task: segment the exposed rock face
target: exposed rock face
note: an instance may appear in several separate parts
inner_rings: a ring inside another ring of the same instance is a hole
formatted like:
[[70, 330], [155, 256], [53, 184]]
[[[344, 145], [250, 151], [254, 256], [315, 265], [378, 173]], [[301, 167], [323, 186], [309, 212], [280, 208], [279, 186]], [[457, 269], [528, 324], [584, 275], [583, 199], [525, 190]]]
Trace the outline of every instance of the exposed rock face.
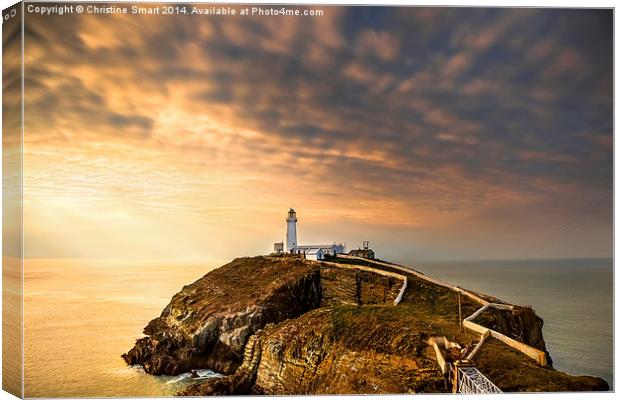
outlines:
[[318, 263], [290, 257], [258, 257], [238, 259], [206, 275], [177, 293], [159, 317], [151, 321], [143, 331], [148, 336], [138, 340], [132, 350], [122, 356], [129, 365], [141, 364], [147, 373], [174, 375], [196, 368], [207, 368], [226, 374], [234, 373], [243, 360], [243, 352], [248, 338], [266, 324], [284, 321], [326, 304], [372, 304], [395, 299], [401, 283], [397, 279], [365, 271], [325, 266]]
[[[444, 336], [466, 348], [473, 348], [479, 336], [459, 329], [459, 297], [454, 291], [407, 273], [407, 288], [399, 306], [392, 305], [403, 283], [399, 278], [354, 267], [351, 260], [338, 259], [338, 265], [285, 257], [240, 258], [210, 273], [177, 293], [159, 317], [151, 321], [144, 330], [145, 335], [123, 358], [130, 364], [140, 364], [151, 374], [176, 374], [197, 368], [208, 368], [228, 375], [221, 378], [213, 378], [184, 389], [182, 395], [241, 394], [339, 394], [444, 392], [448, 389], [427, 339], [432, 336]], [[488, 339], [474, 360], [478, 368], [504, 391], [574, 390], [608, 390], [606, 383], [598, 378], [571, 376], [547, 367], [540, 367], [536, 362], [498, 341]], [[475, 321], [546, 352], [542, 331], [542, 320], [530, 309], [520, 309], [514, 312], [489, 309]], [[481, 305], [462, 295], [460, 301], [463, 317], [472, 314]], [[372, 261], [364, 261], [365, 267], [372, 266]]]
[[284, 394], [391, 393], [413, 393], [424, 389], [435, 392], [443, 390], [443, 381], [437, 370], [437, 364], [432, 355], [426, 352], [424, 328], [413, 332], [402, 325], [398, 328], [379, 316], [395, 322], [399, 309], [387, 316], [383, 307], [376, 308], [352, 309], [348, 306], [315, 310], [301, 317], [263, 330], [257, 338], [262, 344], [260, 362], [256, 371], [254, 392], [272, 395]]
[[[248, 359], [235, 374], [225, 379], [217, 379], [187, 388], [182, 394], [187, 395], [214, 394], [266, 394], [270, 395], [362, 393], [405, 393], [445, 391], [444, 383], [433, 354], [425, 343], [432, 329], [426, 320], [417, 318], [415, 311], [408, 307], [384, 306], [340, 306], [316, 309], [300, 317], [275, 325], [270, 324], [258, 332], [248, 344]], [[445, 321], [436, 321], [438, 328], [445, 326]]]
[[319, 264], [304, 262], [298, 259], [270, 259], [264, 256], [253, 259], [238, 259], [206, 275], [177, 293], [159, 317], [151, 321], [144, 330], [147, 337], [138, 340], [134, 348], [122, 356], [128, 364], [141, 364], [147, 373], [174, 375], [196, 368], [208, 368], [226, 374], [233, 373], [241, 363], [245, 344], [251, 335], [267, 323], [280, 321], [297, 316], [320, 305], [321, 296]]
[[512, 311], [493, 308], [489, 308], [482, 313], [474, 322], [504, 334], [514, 339], [538, 349], [546, 352], [548, 365], [552, 366], [552, 360], [546, 347], [542, 332], [543, 324], [543, 320], [530, 308], [519, 307]]

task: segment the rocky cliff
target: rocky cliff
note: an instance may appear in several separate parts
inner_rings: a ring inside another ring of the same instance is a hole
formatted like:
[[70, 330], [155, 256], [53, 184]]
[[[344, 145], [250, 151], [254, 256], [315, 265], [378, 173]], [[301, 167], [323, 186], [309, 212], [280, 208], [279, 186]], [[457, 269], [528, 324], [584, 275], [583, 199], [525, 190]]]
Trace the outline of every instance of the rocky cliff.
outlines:
[[144, 330], [145, 337], [137, 341], [133, 349], [122, 356], [129, 365], [142, 365], [146, 372], [157, 375], [174, 375], [197, 368], [207, 368], [226, 374], [234, 372], [242, 362], [245, 345], [249, 337], [266, 324], [284, 321], [324, 305], [343, 304], [373, 304], [393, 300], [397, 295], [399, 287], [397, 279], [350, 268], [344, 269], [291, 257], [257, 257], [237, 259], [211, 272], [195, 282], [185, 287], [173, 297], [160, 316], [149, 323]]
[[531, 308], [517, 307], [514, 311], [489, 308], [473, 321], [479, 324], [494, 330], [535, 348], [546, 352], [547, 364], [552, 365], [552, 358], [547, 350], [542, 331], [543, 325], [543, 321]]
[[[133, 349], [122, 356], [128, 363], [142, 365], [146, 372], [154, 374], [176, 374], [198, 368], [209, 368], [228, 375], [188, 387], [182, 395], [230, 394], [312, 394], [445, 392], [450, 388], [438, 367], [434, 351], [427, 341], [430, 336], [445, 336], [467, 348], [473, 348], [478, 337], [459, 328], [458, 297], [453, 291], [406, 273], [398, 276], [369, 262], [335, 259], [330, 263], [315, 262], [289, 256], [241, 258], [211, 272], [177, 293], [159, 317], [150, 322], [144, 331], [147, 336], [137, 341]], [[518, 366], [495, 363], [491, 353], [498, 352], [505, 358], [507, 346], [499, 342], [493, 344], [475, 360], [480, 369], [492, 369], [502, 390], [544, 390], [547, 380], [557, 376], [556, 390], [605, 390], [607, 383], [597, 378], [572, 377], [550, 368], [539, 367], [529, 358], [519, 358]], [[509, 336], [546, 351], [542, 333], [542, 320], [531, 310], [518, 313], [483, 313], [476, 322], [489, 325]], [[466, 297], [461, 297], [462, 316], [472, 314], [480, 305]], [[513, 372], [529, 378], [514, 387], [514, 381], [497, 378]], [[393, 305], [406, 276], [408, 286], [399, 305]]]

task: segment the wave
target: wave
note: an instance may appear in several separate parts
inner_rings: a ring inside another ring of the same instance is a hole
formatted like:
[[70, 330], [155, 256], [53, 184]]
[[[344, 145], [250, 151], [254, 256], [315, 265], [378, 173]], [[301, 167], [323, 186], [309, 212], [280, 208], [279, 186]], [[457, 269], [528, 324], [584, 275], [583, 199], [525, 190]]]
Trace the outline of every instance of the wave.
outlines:
[[165, 383], [168, 384], [172, 384], [181, 382], [187, 380], [198, 380], [212, 378], [222, 377], [223, 375], [219, 373], [213, 371], [209, 369], [200, 369], [198, 370], [194, 370], [191, 372], [184, 373], [176, 376]]

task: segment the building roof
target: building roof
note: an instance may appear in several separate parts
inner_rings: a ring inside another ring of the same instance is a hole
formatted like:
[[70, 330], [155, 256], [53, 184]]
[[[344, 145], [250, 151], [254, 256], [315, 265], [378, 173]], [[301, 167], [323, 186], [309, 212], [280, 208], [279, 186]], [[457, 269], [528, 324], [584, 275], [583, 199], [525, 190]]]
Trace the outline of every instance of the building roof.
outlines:
[[311, 255], [318, 254], [319, 252], [323, 252], [323, 248], [319, 247], [315, 248], [308, 248], [305, 252], [306, 254]]
[[319, 245], [313, 244], [315, 245], [296, 245], [295, 248], [298, 249], [313, 249], [317, 248], [326, 249], [332, 249], [336, 247], [345, 247], [341, 244], [335, 244]]

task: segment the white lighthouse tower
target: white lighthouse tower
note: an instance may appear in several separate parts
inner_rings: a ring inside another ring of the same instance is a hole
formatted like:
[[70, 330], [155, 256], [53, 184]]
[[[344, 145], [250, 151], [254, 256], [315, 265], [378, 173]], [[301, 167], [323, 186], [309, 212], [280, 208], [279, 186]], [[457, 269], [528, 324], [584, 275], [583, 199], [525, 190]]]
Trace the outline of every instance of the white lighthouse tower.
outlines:
[[288, 216], [286, 220], [287, 224], [287, 231], [286, 238], [287, 252], [291, 252], [297, 245], [296, 224], [297, 220], [296, 216], [296, 212], [291, 208], [288, 213]]

